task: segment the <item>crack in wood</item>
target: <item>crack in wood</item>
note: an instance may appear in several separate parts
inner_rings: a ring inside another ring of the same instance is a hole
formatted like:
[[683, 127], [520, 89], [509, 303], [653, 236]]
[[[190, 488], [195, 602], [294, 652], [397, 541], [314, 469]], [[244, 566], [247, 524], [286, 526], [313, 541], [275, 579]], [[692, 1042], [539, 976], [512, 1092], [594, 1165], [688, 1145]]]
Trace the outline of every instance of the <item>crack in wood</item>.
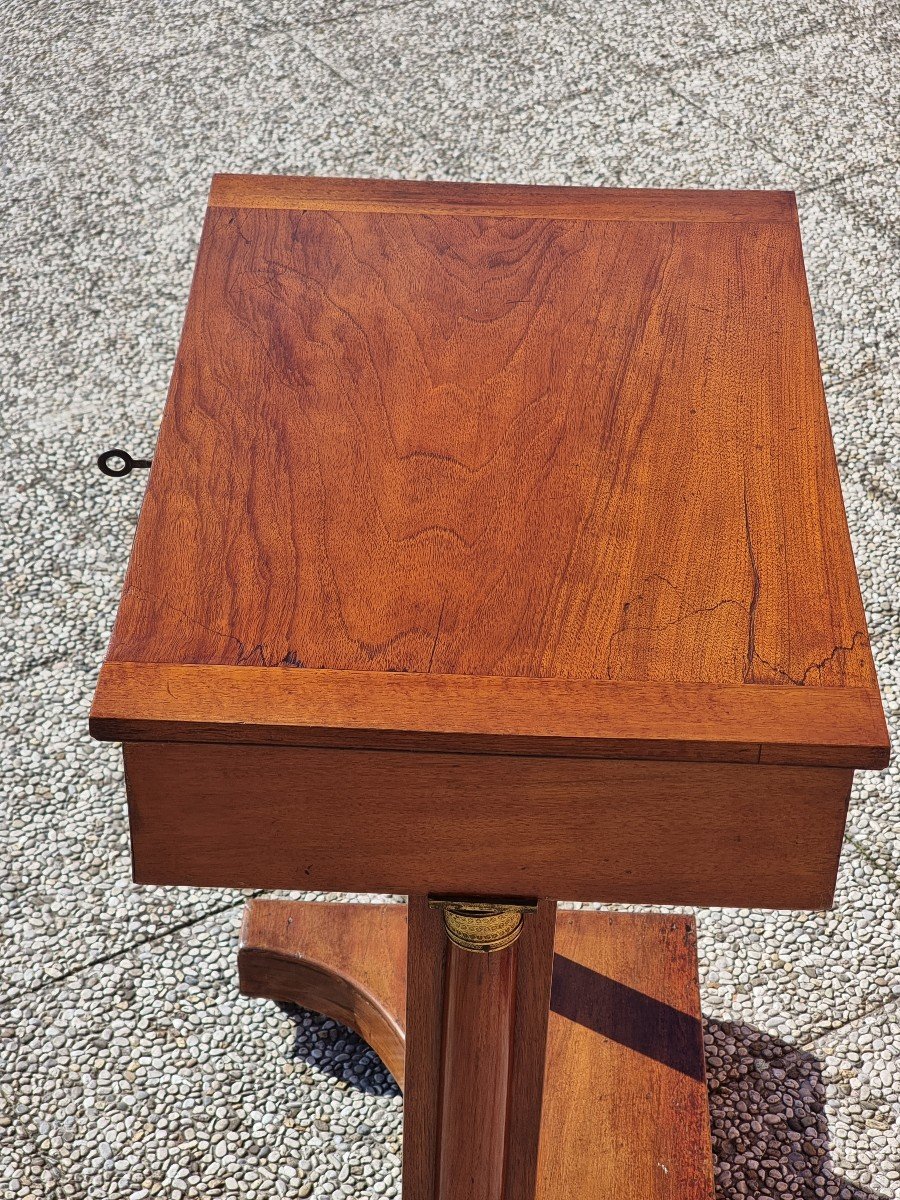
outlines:
[[761, 590], [761, 580], [752, 539], [746, 481], [745, 475], [743, 498], [745, 533], [748, 556], [753, 580], [750, 602], [748, 608], [748, 625], [746, 661], [743, 673], [743, 682], [748, 682], [752, 674], [753, 664], [756, 657], [756, 619]]
[[[624, 620], [612, 634], [607, 647], [606, 668], [606, 677], [612, 680], [612, 664], [613, 644], [618, 637], [627, 632], [660, 632], [698, 616], [714, 612], [725, 606], [733, 605], [746, 612], [748, 606], [742, 601], [731, 598], [724, 598], [710, 605], [697, 607], [661, 623], [652, 623], [647, 625], [629, 624], [626, 616], [633, 604], [641, 602], [644, 598], [642, 593], [624, 602], [622, 610]], [[643, 580], [644, 585], [653, 579], [657, 579], [673, 590], [682, 602], [684, 593], [666, 577], [654, 571]]]
[[[753, 656], [759, 662], [794, 686], [804, 686], [810, 674], [815, 671], [821, 671], [833, 662], [839, 654], [852, 652], [859, 645], [868, 645], [868, 639], [863, 631], [855, 631], [849, 645], [838, 645], [825, 657], [808, 665], [799, 677], [793, 675], [767, 660], [757, 653]], [[759, 682], [754, 680], [747, 680], [751, 683]]]

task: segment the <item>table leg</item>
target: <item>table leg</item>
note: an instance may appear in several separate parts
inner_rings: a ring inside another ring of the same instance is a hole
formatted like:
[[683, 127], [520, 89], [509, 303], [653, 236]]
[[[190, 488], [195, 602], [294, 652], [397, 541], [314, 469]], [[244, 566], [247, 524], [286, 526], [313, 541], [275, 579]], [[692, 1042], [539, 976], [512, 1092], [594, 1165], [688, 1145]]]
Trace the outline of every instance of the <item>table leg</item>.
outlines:
[[534, 1195], [553, 958], [555, 902], [540, 900], [523, 914], [514, 908], [492, 914], [495, 944], [513, 935], [500, 949], [478, 950], [477, 916], [467, 900], [437, 903], [422, 895], [409, 897], [407, 1024], [403, 1183], [405, 1200], [532, 1200]]
[[[463, 959], [449, 943], [441, 912], [414, 896], [408, 937], [407, 905], [329, 904], [257, 899], [247, 904], [238, 959], [242, 993], [292, 1002], [326, 1014], [354, 1028], [380, 1055], [405, 1092], [404, 1196], [424, 1200], [490, 1195], [502, 1183], [501, 1197], [535, 1197], [539, 1200], [714, 1200], [694, 922], [688, 916], [562, 910], [555, 919], [551, 903], [526, 916], [514, 959], [472, 954]], [[546, 1081], [540, 1100], [544, 1064], [535, 1048], [543, 1044], [546, 997], [543, 973], [549, 935], [555, 950], [547, 1032]], [[534, 1122], [539, 1112], [541, 1128], [535, 1188]], [[407, 945], [412, 977], [406, 981]], [[505, 1114], [497, 1096], [509, 1097]]]

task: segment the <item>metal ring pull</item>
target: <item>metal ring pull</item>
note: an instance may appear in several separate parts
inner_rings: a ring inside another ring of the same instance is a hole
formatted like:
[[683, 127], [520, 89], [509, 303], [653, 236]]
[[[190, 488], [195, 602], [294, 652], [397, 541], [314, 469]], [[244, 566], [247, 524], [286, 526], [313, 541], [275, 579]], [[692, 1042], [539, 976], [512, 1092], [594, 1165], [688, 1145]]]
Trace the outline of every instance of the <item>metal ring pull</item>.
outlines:
[[[101, 472], [110, 477], [119, 478], [126, 476], [134, 469], [148, 469], [152, 464], [152, 459], [135, 459], [125, 450], [118, 448], [114, 448], [100, 454], [97, 459], [97, 465]], [[116, 460], [120, 460], [121, 466], [112, 465]]]

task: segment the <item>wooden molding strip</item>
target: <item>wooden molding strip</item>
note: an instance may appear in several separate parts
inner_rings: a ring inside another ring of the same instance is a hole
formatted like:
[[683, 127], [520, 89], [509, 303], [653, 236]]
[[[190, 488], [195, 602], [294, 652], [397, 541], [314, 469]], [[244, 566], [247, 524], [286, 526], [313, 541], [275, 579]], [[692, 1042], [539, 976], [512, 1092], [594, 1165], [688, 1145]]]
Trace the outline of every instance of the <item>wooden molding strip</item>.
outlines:
[[732, 222], [736, 221], [797, 222], [794, 192], [782, 191], [641, 189], [544, 186], [417, 181], [222, 174], [213, 177], [208, 203], [210, 207], [349, 211], [535, 217], [550, 219]]
[[102, 669], [90, 717], [91, 734], [100, 740], [215, 742], [401, 750], [661, 759], [880, 768], [888, 764], [889, 742], [878, 692], [863, 688], [822, 688], [770, 685], [670, 684], [364, 672], [211, 665], [167, 665], [107, 661]]

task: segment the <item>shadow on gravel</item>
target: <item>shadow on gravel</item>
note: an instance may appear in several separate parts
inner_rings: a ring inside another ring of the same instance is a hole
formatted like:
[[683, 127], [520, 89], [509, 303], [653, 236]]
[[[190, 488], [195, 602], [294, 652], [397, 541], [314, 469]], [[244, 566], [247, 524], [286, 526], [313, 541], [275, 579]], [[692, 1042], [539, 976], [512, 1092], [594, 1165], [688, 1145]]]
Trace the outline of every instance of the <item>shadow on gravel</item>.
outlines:
[[713, 1147], [716, 1160], [716, 1192], [720, 1200], [784, 1197], [788, 1200], [820, 1200], [824, 1197], [837, 1197], [841, 1200], [887, 1200], [881, 1194], [846, 1180], [832, 1167], [829, 1131], [825, 1110], [825, 1088], [820, 1060], [812, 1053], [772, 1037], [751, 1026], [705, 1020], [705, 1041]]
[[290, 1018], [294, 1026], [293, 1058], [303, 1061], [325, 1076], [342, 1081], [367, 1094], [390, 1096], [399, 1095], [399, 1089], [393, 1077], [377, 1054], [353, 1031], [333, 1020], [290, 1004], [278, 1004], [279, 1008]]
[[[837, 1196], [838, 1200], [888, 1200], [882, 1194], [845, 1180], [832, 1166], [822, 1067], [816, 1055], [742, 1024], [706, 1020], [704, 1024], [712, 1137], [716, 1166], [716, 1192], [719, 1200], [818, 1200]], [[397, 1084], [377, 1055], [352, 1031], [334, 1021], [291, 1005], [278, 1005], [294, 1023], [293, 1055], [322, 1073], [372, 1095], [399, 1095]]]

